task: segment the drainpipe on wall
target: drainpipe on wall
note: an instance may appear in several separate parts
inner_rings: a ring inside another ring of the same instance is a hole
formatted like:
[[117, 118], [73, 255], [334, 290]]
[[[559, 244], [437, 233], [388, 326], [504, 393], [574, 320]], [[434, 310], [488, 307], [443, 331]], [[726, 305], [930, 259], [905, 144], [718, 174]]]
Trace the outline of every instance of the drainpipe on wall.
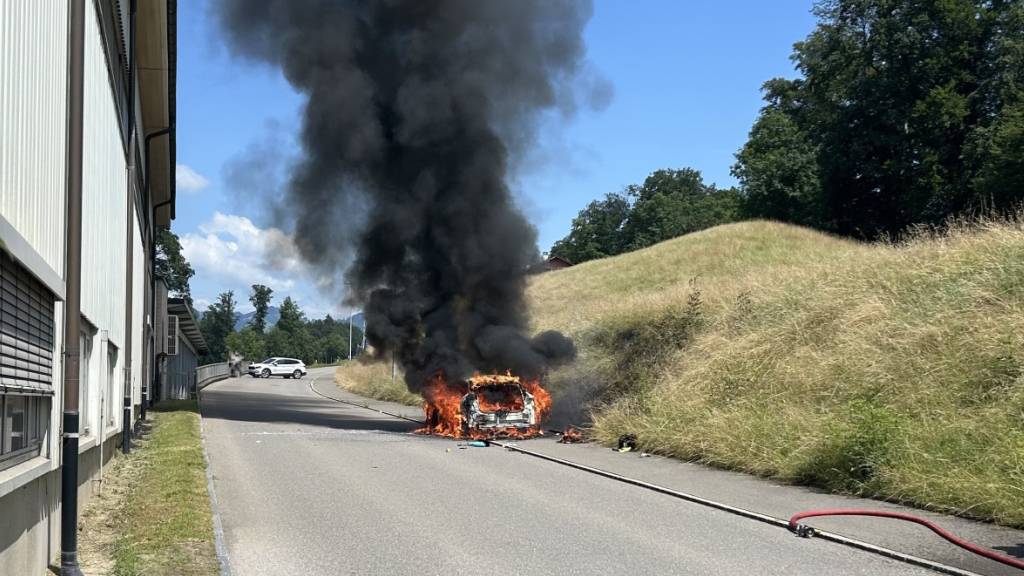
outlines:
[[[149, 255], [150, 259], [150, 316], [151, 326], [155, 329], [156, 271], [156, 214], [158, 209], [174, 202], [173, 198], [155, 205], [151, 209], [151, 238]], [[145, 421], [150, 390], [154, 390], [159, 376], [158, 358], [155, 351], [157, 339], [162, 336], [152, 332], [151, 336], [150, 355], [152, 370], [151, 381], [146, 382], [143, 389], [140, 418]], [[150, 142], [157, 137], [171, 134], [171, 127], [158, 130], [146, 135], [144, 145], [146, 171], [144, 181], [144, 190], [147, 196], [150, 197]]]
[[136, 15], [137, 5], [136, 0], [131, 0], [130, 7], [129, 34], [130, 39], [129, 54], [129, 131], [130, 137], [127, 191], [127, 222], [125, 330], [124, 393], [122, 423], [122, 453], [129, 454], [131, 446], [132, 371], [133, 343], [133, 334], [134, 242], [134, 184], [136, 180], [136, 145], [137, 141], [135, 76], [136, 62]]
[[61, 574], [65, 576], [81, 576], [77, 555], [78, 491], [80, 337], [81, 289], [82, 185], [84, 55], [84, 24], [85, 0], [70, 0], [69, 5], [69, 36], [68, 57], [69, 67], [67, 123], [67, 213], [65, 267], [66, 297], [64, 311], [64, 327], [63, 416], [61, 487]]

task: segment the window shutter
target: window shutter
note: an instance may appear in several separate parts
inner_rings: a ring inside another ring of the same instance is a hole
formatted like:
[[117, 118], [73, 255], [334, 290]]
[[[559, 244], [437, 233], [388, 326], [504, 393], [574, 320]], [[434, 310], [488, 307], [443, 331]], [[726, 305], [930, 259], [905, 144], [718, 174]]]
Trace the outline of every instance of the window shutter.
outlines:
[[19, 263], [5, 253], [0, 252], [0, 393], [13, 391], [48, 395], [53, 393], [54, 306], [55, 296]]
[[166, 354], [169, 356], [174, 356], [178, 354], [178, 328], [179, 318], [174, 315], [167, 315], [167, 327], [168, 325], [167, 337]]

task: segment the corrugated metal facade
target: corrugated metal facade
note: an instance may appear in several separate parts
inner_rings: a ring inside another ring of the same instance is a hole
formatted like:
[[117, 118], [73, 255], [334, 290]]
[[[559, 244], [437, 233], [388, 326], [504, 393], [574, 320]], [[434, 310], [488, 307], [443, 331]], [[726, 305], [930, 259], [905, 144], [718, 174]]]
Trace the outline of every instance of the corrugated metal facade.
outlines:
[[[89, 385], [82, 390], [89, 396], [82, 401], [91, 413], [82, 415], [82, 423], [93, 423], [89, 436], [97, 432], [101, 406], [120, 399], [105, 398], [111, 389], [120, 390], [120, 386], [111, 386], [111, 377], [123, 383], [126, 252], [127, 172], [119, 121], [94, 3], [87, 0], [85, 24], [83, 140], [83, 178], [82, 277], [81, 312], [99, 331], [93, 338], [93, 352], [88, 359]], [[116, 363], [111, 370], [107, 360], [106, 343], [100, 338], [103, 333], [117, 350]], [[119, 426], [121, 416], [119, 412], [115, 422]]]
[[126, 254], [127, 180], [125, 154], [120, 133], [118, 115], [110, 85], [106, 60], [93, 2], [86, 3], [83, 174], [82, 313], [101, 330], [108, 330], [111, 341], [120, 348], [124, 347], [124, 329]]
[[33, 247], [52, 269], [63, 278], [64, 271], [64, 228], [66, 143], [67, 5], [65, 0], [40, 1], [0, 1], [0, 212]]
[[187, 338], [179, 332], [178, 339], [178, 354], [166, 357], [165, 361], [164, 380], [160, 388], [160, 400], [171, 399], [188, 399], [195, 392], [196, 378], [196, 369], [198, 365], [198, 357]]
[[[105, 454], [96, 436], [112, 437], [120, 431], [126, 339], [132, 338], [132, 394], [135, 408], [141, 403], [140, 389], [146, 374], [147, 287], [146, 252], [143, 242], [149, 218], [139, 218], [133, 232], [133, 271], [131, 295], [126, 295], [127, 175], [123, 136], [128, 92], [124, 72], [128, 0], [86, 0], [84, 65], [82, 313], [96, 330], [89, 336], [91, 354], [85, 366], [89, 393], [81, 402], [90, 431], [80, 443], [79, 503], [86, 502], [95, 484], [90, 482], [102, 455], [109, 456], [116, 442], [108, 440]], [[68, 62], [68, 0], [0, 0], [0, 235], [13, 241], [8, 252], [53, 292], [62, 292], [65, 262]], [[1, 472], [15, 474], [0, 485], [0, 543], [0, 574], [41, 574], [59, 549], [60, 432], [64, 302], [53, 303], [53, 396], [43, 401], [51, 416], [38, 457], [22, 462], [7, 459]], [[162, 34], [174, 30], [155, 25], [149, 34], [139, 35], [140, 50], [146, 47], [173, 67], [172, 42]], [[161, 78], [145, 81], [136, 73], [136, 99], [132, 110], [141, 121], [143, 94], [149, 93], [147, 109], [161, 110]], [[133, 298], [132, 334], [125, 334], [125, 297]], [[144, 213], [150, 198], [138, 193], [139, 213]], [[152, 13], [156, 3], [139, 2]], [[6, 281], [9, 272], [0, 270]]]

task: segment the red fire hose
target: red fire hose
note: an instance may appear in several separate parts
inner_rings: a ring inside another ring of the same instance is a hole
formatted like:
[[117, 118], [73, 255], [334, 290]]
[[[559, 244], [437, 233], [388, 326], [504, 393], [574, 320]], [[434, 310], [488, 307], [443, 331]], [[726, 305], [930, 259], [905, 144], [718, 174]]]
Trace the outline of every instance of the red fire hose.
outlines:
[[825, 516], [866, 516], [898, 519], [922, 525], [946, 540], [968, 551], [1000, 563], [1024, 570], [1024, 561], [999, 553], [960, 538], [954, 534], [931, 522], [922, 518], [908, 514], [897, 512], [855, 509], [823, 509], [801, 512], [796, 514], [789, 519], [789, 528], [799, 536], [808, 537], [814, 535], [814, 529], [799, 522], [807, 518]]

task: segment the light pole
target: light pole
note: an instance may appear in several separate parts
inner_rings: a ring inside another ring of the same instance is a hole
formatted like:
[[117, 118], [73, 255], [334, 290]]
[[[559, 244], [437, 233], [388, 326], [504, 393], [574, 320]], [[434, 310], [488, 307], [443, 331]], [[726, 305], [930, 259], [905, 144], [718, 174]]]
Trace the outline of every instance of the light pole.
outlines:
[[353, 356], [353, 344], [352, 340], [353, 334], [352, 322], [353, 318], [353, 312], [355, 311], [350, 310], [349, 321], [348, 319], [349, 327], [349, 334], [348, 343], [349, 345], [348, 360], [351, 361]]

